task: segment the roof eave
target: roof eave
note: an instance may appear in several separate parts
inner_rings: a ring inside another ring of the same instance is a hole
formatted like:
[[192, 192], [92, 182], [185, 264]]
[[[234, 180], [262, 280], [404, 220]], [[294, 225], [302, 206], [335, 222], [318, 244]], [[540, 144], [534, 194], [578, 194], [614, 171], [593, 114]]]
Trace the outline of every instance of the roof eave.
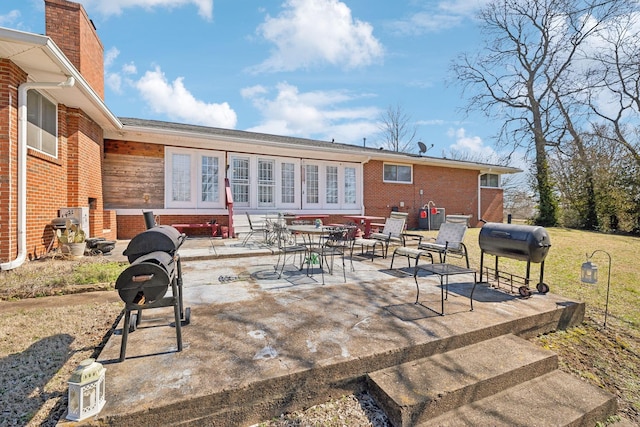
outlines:
[[[0, 27], [0, 43], [4, 42], [16, 44], [22, 44], [26, 47], [14, 57], [8, 57], [28, 74], [31, 81], [45, 81], [41, 79], [35, 79], [35, 74], [48, 74], [47, 79], [63, 81], [70, 77], [75, 78], [75, 85], [67, 90], [66, 94], [71, 93], [70, 98], [66, 98], [64, 104], [72, 108], [80, 108], [90, 117], [104, 128], [121, 129], [122, 123], [108, 108], [104, 102], [50, 37]], [[33, 49], [39, 50], [50, 64], [43, 64], [40, 56], [36, 61], [33, 55], [24, 56], [23, 54], [29, 52], [33, 53]], [[48, 73], [46, 69], [47, 65], [53, 65], [54, 74]], [[60, 98], [60, 92], [49, 94], [56, 99]]]
[[325, 155], [328, 153], [339, 154], [341, 159], [362, 162], [371, 160], [390, 161], [408, 164], [416, 164], [473, 170], [483, 173], [510, 174], [523, 172], [517, 168], [463, 161], [411, 155], [355, 146], [349, 146], [348, 150], [344, 148], [344, 144], [316, 146], [304, 146], [295, 143], [270, 140], [269, 141], [240, 136], [209, 134], [193, 131], [162, 128], [158, 128], [151, 126], [131, 125], [125, 123], [122, 129], [114, 132], [105, 132], [105, 139], [124, 139], [130, 141], [187, 147], [212, 149], [208, 144], [212, 142], [226, 142], [237, 145], [232, 150], [243, 150], [247, 152], [256, 152], [256, 142], [268, 146], [271, 154], [278, 154], [275, 150], [296, 150], [305, 149], [305, 156], [313, 152]]

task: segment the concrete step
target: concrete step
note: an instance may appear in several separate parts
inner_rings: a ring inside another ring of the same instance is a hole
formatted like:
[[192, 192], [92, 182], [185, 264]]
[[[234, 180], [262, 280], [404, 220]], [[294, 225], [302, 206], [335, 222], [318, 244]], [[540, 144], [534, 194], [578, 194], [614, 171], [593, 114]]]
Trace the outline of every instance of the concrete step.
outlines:
[[497, 427], [506, 426], [595, 426], [599, 422], [603, 422], [611, 415], [615, 414], [617, 407], [615, 396], [589, 384], [572, 375], [556, 370], [497, 394], [448, 412], [423, 423], [419, 427], [436, 426], [442, 427], [451, 426], [492, 426]]
[[463, 405], [478, 400], [557, 369], [558, 363], [556, 354], [536, 346], [523, 339], [511, 334], [507, 334], [454, 350], [370, 373], [367, 380], [370, 391], [395, 426], [408, 426], [420, 423]]
[[395, 426], [438, 426], [483, 425], [502, 426], [525, 425], [580, 425], [591, 426], [616, 412], [616, 401], [614, 396], [574, 377], [557, 370], [557, 356], [522, 339], [509, 334], [444, 353], [374, 372], [368, 375], [368, 384], [370, 391]]

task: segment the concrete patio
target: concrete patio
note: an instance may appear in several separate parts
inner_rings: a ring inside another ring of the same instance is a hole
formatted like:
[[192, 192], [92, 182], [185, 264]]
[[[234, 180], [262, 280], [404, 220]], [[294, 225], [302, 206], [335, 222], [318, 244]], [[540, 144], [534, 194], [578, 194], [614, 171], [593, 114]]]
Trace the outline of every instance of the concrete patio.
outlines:
[[[280, 280], [274, 270], [276, 258], [270, 249], [259, 245], [242, 246], [234, 239], [213, 242], [208, 239], [188, 239], [180, 250], [183, 273], [184, 306], [191, 309], [191, 323], [182, 328], [183, 350], [178, 353], [172, 307], [143, 310], [141, 326], [129, 335], [125, 361], [119, 362], [122, 321], [98, 358], [106, 366], [107, 403], [97, 418], [84, 424], [133, 425], [219, 425], [230, 426], [251, 425], [289, 411], [302, 409], [367, 387], [395, 425], [479, 425], [592, 425], [615, 411], [615, 398], [557, 370], [557, 358], [521, 339], [581, 323], [585, 305], [549, 293], [524, 299], [505, 290], [478, 283], [474, 295], [474, 311], [470, 311], [469, 296], [474, 275], [451, 276], [445, 317], [433, 312], [440, 309], [440, 279], [420, 273], [420, 304], [415, 304], [416, 286], [409, 268], [389, 269], [391, 259], [354, 259], [354, 271], [350, 271], [348, 259], [346, 284], [339, 269], [322, 283], [317, 265], [312, 277], [290, 265]], [[537, 404], [508, 404], [514, 397], [505, 393], [518, 387]], [[112, 257], [119, 257], [127, 242], [120, 242]], [[486, 411], [477, 406], [484, 398], [492, 407]], [[407, 267], [401, 258], [393, 267]], [[465, 355], [475, 355], [465, 363]], [[428, 423], [440, 415], [436, 424]]]

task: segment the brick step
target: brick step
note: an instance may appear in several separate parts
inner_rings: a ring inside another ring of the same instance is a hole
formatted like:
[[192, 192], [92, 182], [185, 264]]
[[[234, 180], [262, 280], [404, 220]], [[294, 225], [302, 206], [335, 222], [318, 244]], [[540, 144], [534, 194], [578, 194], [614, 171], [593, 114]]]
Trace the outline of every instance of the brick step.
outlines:
[[484, 398], [511, 387], [557, 369], [558, 364], [557, 355], [534, 345], [523, 339], [511, 334], [507, 334], [454, 350], [370, 373], [367, 380], [370, 392], [395, 426], [408, 426], [420, 423], [463, 405]]
[[453, 426], [489, 426], [500, 427], [505, 426], [597, 426], [617, 411], [617, 405], [615, 396], [584, 381], [572, 375], [556, 370], [497, 394], [453, 410], [420, 424], [419, 427], [436, 426], [442, 427]]

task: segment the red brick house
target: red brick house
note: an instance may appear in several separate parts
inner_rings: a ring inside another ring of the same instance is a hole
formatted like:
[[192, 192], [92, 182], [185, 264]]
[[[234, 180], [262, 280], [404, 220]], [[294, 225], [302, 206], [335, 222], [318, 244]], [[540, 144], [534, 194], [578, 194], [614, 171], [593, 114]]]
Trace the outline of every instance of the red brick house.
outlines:
[[499, 187], [499, 175], [520, 172], [514, 168], [412, 155], [337, 143], [198, 126], [116, 117], [104, 103], [103, 47], [94, 27], [81, 5], [64, 0], [45, 0], [46, 37], [0, 27], [0, 214], [0, 269], [11, 269], [46, 251], [53, 238], [51, 220], [59, 216], [61, 207], [85, 208], [88, 212], [89, 234], [93, 237], [129, 239], [145, 228], [142, 211], [153, 211], [164, 223], [217, 221], [228, 225], [230, 208], [236, 213], [280, 212], [329, 214], [331, 222], [341, 221], [343, 215], [361, 214], [387, 216], [392, 209], [409, 212], [409, 227], [419, 226], [418, 210], [430, 201], [448, 214], [471, 215], [473, 227], [482, 219], [502, 221], [502, 191]]

